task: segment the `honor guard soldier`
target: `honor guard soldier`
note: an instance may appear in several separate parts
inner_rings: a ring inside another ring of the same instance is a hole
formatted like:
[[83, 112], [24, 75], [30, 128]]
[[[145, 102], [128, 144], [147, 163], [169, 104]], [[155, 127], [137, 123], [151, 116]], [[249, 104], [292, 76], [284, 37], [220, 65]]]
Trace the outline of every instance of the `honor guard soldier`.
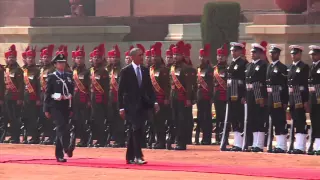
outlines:
[[72, 73], [72, 70], [69, 64], [68, 63], [68, 47], [65, 45], [60, 45], [60, 47], [59, 47], [57, 52], [56, 50], [56, 56], [60, 54], [63, 54], [67, 61], [66, 67], [65, 71], [68, 72]]
[[252, 61], [247, 65], [246, 72], [246, 90], [247, 88], [246, 98], [248, 109], [247, 108], [248, 118], [247, 124], [246, 124], [248, 132], [253, 134], [253, 142], [251, 150], [253, 152], [262, 152], [264, 147], [265, 135], [265, 131], [266, 131], [265, 127], [266, 119], [260, 117], [265, 117], [267, 112], [266, 103], [267, 96], [266, 79], [267, 66], [269, 66], [265, 60], [261, 60], [261, 57], [264, 57], [264, 52], [266, 49], [258, 43], [253, 43], [252, 46], [251, 53]]
[[151, 50], [146, 50], [145, 53], [145, 65], [148, 69], [152, 64], [151, 61]]
[[[230, 43], [231, 47], [231, 54], [233, 58], [227, 70], [227, 97], [226, 116], [224, 124], [223, 135], [220, 149], [223, 151], [227, 150], [234, 151], [241, 151], [243, 141], [242, 132], [243, 134], [244, 113], [245, 91], [245, 73], [247, 62], [246, 60], [242, 59], [242, 54], [245, 47], [242, 43], [234, 42]], [[226, 149], [228, 134], [227, 128], [229, 123], [231, 123], [232, 128], [234, 132], [234, 143], [232, 149]]]
[[89, 118], [89, 113], [91, 104], [90, 99], [90, 71], [86, 68], [85, 61], [85, 55], [84, 46], [82, 46], [82, 47], [75, 51], [73, 51], [74, 56], [75, 60], [74, 59], [75, 65], [73, 71], [73, 77], [75, 85], [74, 91], [73, 102], [73, 120], [75, 123], [76, 133], [80, 140], [77, 144], [78, 147], [86, 147], [89, 142], [87, 141], [89, 140], [86, 131], [86, 122]]
[[[41, 50], [40, 58], [42, 63], [42, 67], [40, 69], [40, 77], [41, 93], [40, 97], [41, 97], [40, 101], [42, 102], [44, 101], [44, 97], [45, 91], [47, 85], [47, 81], [46, 80], [49, 74], [53, 73], [55, 71], [55, 67], [51, 61], [54, 48], [53, 44], [50, 45], [42, 49]], [[48, 136], [48, 139], [43, 141], [39, 143], [47, 145], [51, 145], [54, 143], [56, 135], [55, 134], [53, 121], [47, 119], [43, 111], [40, 111], [40, 120], [43, 125], [44, 129], [44, 136]]]
[[115, 45], [113, 50], [109, 51], [108, 54], [108, 64], [107, 69], [109, 73], [110, 82], [110, 86], [108, 106], [108, 121], [109, 119], [111, 125], [112, 135], [115, 141], [112, 147], [116, 148], [125, 147], [125, 130], [124, 121], [120, 118], [118, 104], [118, 92], [119, 84], [118, 86], [119, 78], [119, 74], [121, 69], [120, 64], [120, 51], [118, 47], [118, 45]]
[[130, 53], [130, 50], [134, 48], [135, 47], [131, 45], [128, 51], [125, 52], [125, 64], [127, 65], [131, 64], [130, 54], [129, 56]]
[[[24, 87], [23, 72], [17, 62], [17, 53], [15, 45], [11, 45], [9, 49], [5, 54], [7, 64], [5, 67], [5, 93], [4, 97], [5, 101], [5, 119], [6, 121], [10, 120], [11, 138], [4, 142], [11, 143], [20, 143], [20, 123], [21, 110], [24, 94]], [[8, 122], [5, 123], [8, 124]]]
[[103, 66], [104, 62], [104, 58], [105, 51], [104, 44], [100, 44], [98, 48], [93, 51], [93, 66], [90, 70], [91, 90], [91, 103], [92, 105], [91, 114], [93, 121], [93, 136], [97, 140], [94, 145], [96, 147], [104, 147], [106, 142], [105, 129], [105, 121], [107, 116], [107, 112], [108, 108], [107, 109], [110, 82], [109, 81], [109, 74], [105, 67]]
[[67, 61], [62, 53], [52, 59], [56, 69], [57, 70], [47, 76], [47, 83], [44, 100], [44, 111], [47, 118], [53, 120], [55, 124], [56, 128], [56, 134], [57, 138], [55, 148], [55, 157], [58, 162], [66, 162], [66, 159], [64, 159], [64, 151], [68, 157], [72, 157], [74, 148], [70, 148], [70, 135], [68, 126], [69, 122], [69, 118], [72, 117], [72, 97], [74, 89], [74, 83], [73, 78], [71, 73], [65, 71]]
[[[296, 45], [289, 46], [291, 55], [293, 62], [288, 68], [288, 75], [289, 97], [290, 111], [293, 122], [293, 129], [295, 126], [296, 132], [295, 133], [296, 144], [293, 150], [288, 153], [297, 154], [304, 154], [305, 152], [307, 139], [306, 138], [307, 134], [306, 123], [306, 113], [309, 109], [308, 101], [309, 99], [308, 82], [309, 70], [309, 66], [301, 60], [303, 49], [303, 47]], [[293, 137], [290, 138], [293, 139]]]
[[40, 79], [40, 71], [36, 66], [35, 62], [36, 52], [36, 48], [32, 49], [31, 47], [26, 53], [26, 63], [27, 63], [25, 68], [23, 68], [23, 75], [25, 87], [24, 94], [24, 101], [23, 108], [22, 112], [23, 112], [22, 116], [25, 122], [26, 129], [29, 136], [30, 134], [32, 138], [27, 142], [23, 142], [25, 143], [32, 144], [39, 144], [40, 140], [39, 138], [38, 127], [38, 120], [40, 109], [40, 94], [41, 90]]
[[[197, 69], [193, 67], [193, 64], [191, 58], [190, 59], [191, 53], [191, 48], [192, 48], [191, 44], [187, 43], [188, 44], [185, 44], [183, 56], [184, 58], [184, 62], [189, 68], [189, 80], [193, 81], [192, 82], [192, 96], [191, 101], [192, 105], [196, 104], [197, 99]], [[193, 115], [193, 106], [190, 106], [186, 108], [186, 109], [188, 113], [188, 119], [187, 124], [188, 128], [186, 134], [187, 132], [187, 137], [186, 135], [187, 140], [187, 144], [192, 144], [192, 136], [194, 124]]]
[[[4, 74], [4, 69], [3, 65], [0, 64], [0, 123], [4, 123], [2, 121], [4, 110], [4, 93], [5, 89]], [[2, 143], [2, 141], [4, 140], [0, 139], [0, 143]], [[0, 134], [0, 138], [2, 135], [3, 134]], [[4, 133], [2, 132], [0, 132], [0, 133]]]
[[[221, 141], [221, 135], [220, 135], [222, 132], [226, 109], [227, 91], [227, 68], [228, 64], [227, 63], [228, 53], [227, 44], [224, 44], [222, 48], [217, 49], [217, 60], [218, 62], [216, 66], [214, 66], [213, 71], [213, 82], [214, 90], [213, 101], [215, 106], [216, 118], [215, 139], [215, 145], [220, 145]], [[229, 124], [227, 128], [227, 133], [229, 133], [229, 126], [230, 128]]]
[[314, 152], [308, 152], [308, 154], [313, 154], [320, 155], [320, 46], [313, 45], [309, 46], [310, 51], [309, 54], [313, 62], [310, 73], [309, 82], [309, 88], [311, 107], [310, 116], [312, 128], [312, 133], [311, 137], [316, 140], [315, 141], [315, 145]]
[[[176, 144], [175, 150], [186, 150], [186, 146], [188, 142], [188, 124], [186, 121], [190, 116], [188, 109], [193, 106], [191, 101], [193, 93], [192, 89], [193, 83], [190, 78], [190, 67], [185, 64], [183, 56], [184, 50], [184, 41], [179, 41], [173, 49], [173, 54], [175, 64], [171, 66], [170, 73], [171, 94], [172, 102], [173, 117], [175, 122], [176, 132], [177, 146]], [[168, 148], [169, 150], [172, 144], [168, 144]]]
[[22, 54], [22, 58], [23, 66], [20, 68], [24, 68], [27, 67], [26, 57], [27, 59], [26, 54], [26, 53], [29, 49], [30, 47], [29, 46], [24, 50], [26, 51], [22, 52], [21, 56]]
[[[273, 130], [273, 125], [275, 128], [276, 142], [276, 147], [270, 152], [277, 153], [287, 153], [287, 134], [288, 132], [286, 127], [287, 123], [286, 116], [286, 111], [288, 103], [289, 96], [288, 92], [287, 79], [287, 66], [280, 62], [279, 57], [282, 50], [280, 46], [275, 44], [271, 44], [269, 52], [272, 62], [268, 65], [266, 79], [267, 84], [268, 100], [269, 114], [271, 118], [273, 124], [269, 125]], [[270, 137], [272, 143], [272, 134], [269, 134], [269, 139]], [[269, 132], [273, 132], [273, 131], [269, 129]]]
[[167, 68], [161, 56], [161, 50], [162, 44], [158, 41], [151, 50], [152, 59], [151, 60], [153, 65], [149, 68], [151, 81], [156, 95], [156, 102], [160, 105], [160, 109], [156, 114], [152, 108], [153, 117], [153, 121], [156, 138], [156, 142], [152, 148], [155, 149], [166, 149], [166, 126], [167, 114], [171, 109], [169, 105], [170, 91], [170, 87], [169, 68]]
[[199, 54], [199, 59], [201, 63], [199, 67], [197, 69], [197, 107], [198, 111], [197, 113], [198, 119], [198, 123], [203, 133], [201, 144], [204, 145], [209, 145], [211, 144], [212, 134], [212, 106], [213, 84], [213, 68], [210, 61], [210, 44], [206, 44], [203, 49], [200, 49]]

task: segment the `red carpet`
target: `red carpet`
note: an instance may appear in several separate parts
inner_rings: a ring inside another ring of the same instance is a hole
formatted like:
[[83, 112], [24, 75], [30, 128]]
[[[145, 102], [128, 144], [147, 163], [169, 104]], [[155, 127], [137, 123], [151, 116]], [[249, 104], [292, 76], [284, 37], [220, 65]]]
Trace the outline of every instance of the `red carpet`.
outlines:
[[0, 163], [10, 163], [33, 164], [53, 165], [74, 166], [83, 167], [106, 168], [130, 169], [143, 170], [168, 171], [181, 171], [188, 172], [209, 173], [228, 174], [249, 176], [268, 177], [294, 179], [320, 180], [320, 169], [304, 168], [280, 168], [258, 167], [253, 167], [217, 165], [203, 165], [191, 164], [177, 163], [155, 162], [150, 162], [146, 165], [141, 166], [137, 165], [127, 165], [124, 160], [115, 159], [93, 158], [76, 158], [68, 159], [68, 163], [60, 163], [56, 162], [54, 158], [50, 157], [29, 156], [11, 155], [0, 155]]

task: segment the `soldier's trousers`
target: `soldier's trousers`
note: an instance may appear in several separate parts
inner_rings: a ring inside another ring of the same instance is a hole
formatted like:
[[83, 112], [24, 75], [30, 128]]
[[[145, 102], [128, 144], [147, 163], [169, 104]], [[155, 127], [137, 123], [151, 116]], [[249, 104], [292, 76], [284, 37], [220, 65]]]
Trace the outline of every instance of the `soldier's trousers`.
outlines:
[[253, 99], [254, 100], [250, 99], [252, 100], [247, 101], [248, 111], [248, 125], [247, 127], [250, 132], [265, 132], [266, 130], [266, 126], [265, 128], [266, 122], [266, 118], [267, 109], [265, 106], [261, 107], [260, 104], [256, 104], [255, 100]]
[[87, 143], [88, 139], [87, 133], [86, 130], [86, 121], [89, 120], [89, 110], [90, 110], [87, 106], [87, 104], [83, 103], [78, 103], [73, 106], [73, 122], [75, 123], [76, 137], [79, 138], [80, 138], [81, 142], [86, 143]]
[[320, 104], [313, 104], [311, 107], [310, 117], [311, 121], [312, 129], [312, 137], [315, 138], [320, 138]]
[[186, 121], [187, 125], [187, 129], [186, 134], [187, 132], [186, 139], [187, 144], [192, 144], [192, 137], [194, 124], [193, 115], [193, 106], [188, 106], [190, 107], [186, 107], [187, 119], [186, 118], [187, 122]]
[[229, 102], [228, 113], [228, 118], [227, 122], [231, 124], [232, 128], [233, 131], [236, 132], [242, 133], [243, 132], [244, 124], [244, 106], [240, 101], [233, 101]]
[[38, 125], [38, 120], [40, 108], [41, 107], [36, 105], [36, 101], [25, 101], [24, 104], [22, 112], [23, 112], [23, 120], [25, 124], [27, 132], [28, 135], [32, 136], [32, 139], [36, 140], [39, 138]]
[[197, 104], [198, 112], [198, 120], [203, 133], [202, 143], [211, 143], [212, 133], [212, 104], [210, 100], [199, 100]]
[[115, 142], [120, 144], [124, 144], [125, 140], [125, 127], [124, 120], [122, 120], [119, 114], [119, 111], [117, 103], [112, 103], [109, 105], [108, 114], [108, 119], [110, 122], [111, 123], [112, 135], [114, 138]]
[[163, 145], [165, 144], [166, 136], [166, 123], [165, 125], [167, 118], [167, 114], [170, 110], [170, 109], [169, 105], [159, 104], [160, 108], [159, 112], [154, 114], [154, 126], [157, 142], [157, 144]]
[[5, 120], [7, 124], [9, 120], [10, 121], [10, 125], [11, 139], [16, 140], [20, 140], [20, 130], [21, 124], [20, 120], [21, 110], [21, 105], [18, 105], [16, 100], [5, 100]]
[[[43, 130], [42, 128], [44, 135], [44, 136], [49, 137], [53, 142], [56, 136], [56, 132], [55, 134], [54, 129], [55, 126], [52, 120], [51, 119], [47, 119], [47, 118], [42, 110], [41, 109], [39, 113], [40, 123], [42, 123], [43, 126]], [[42, 108], [43, 107], [39, 108], [42, 109]]]
[[272, 121], [272, 123], [275, 128], [275, 135], [286, 135], [288, 132], [286, 127], [287, 123], [286, 118], [286, 109], [282, 108], [284, 107], [279, 108], [275, 108], [271, 107], [269, 111]]
[[[214, 103], [215, 105], [216, 119], [216, 123], [215, 134], [216, 142], [220, 142], [220, 133], [222, 133], [224, 125], [225, 118], [226, 112], [226, 101], [217, 100], [216, 99]], [[229, 132], [229, 129], [226, 131]], [[228, 127], [230, 127], [229, 125]]]
[[64, 156], [64, 152], [67, 152], [69, 148], [70, 142], [70, 134], [68, 126], [69, 122], [69, 117], [70, 113], [67, 106], [66, 107], [52, 108], [51, 111], [52, 120], [53, 120], [56, 127], [56, 133], [57, 139], [55, 147], [55, 154], [56, 158], [63, 158]]
[[290, 106], [290, 113], [294, 123], [294, 127], [296, 128], [296, 132], [295, 133], [307, 134], [307, 130], [306, 117], [306, 112], [304, 108], [295, 108], [295, 106]]
[[191, 107], [186, 107], [184, 101], [173, 101], [172, 107], [173, 113], [174, 122], [176, 129], [176, 135], [177, 145], [182, 146], [186, 146], [186, 145], [188, 142], [188, 129], [189, 131], [187, 120], [188, 122], [188, 117], [190, 120], [190, 115], [187, 109]]
[[93, 138], [96, 139], [98, 143], [104, 145], [106, 138], [105, 132], [104, 132], [106, 128], [105, 120], [107, 116], [107, 107], [105, 104], [101, 103], [97, 104], [98, 103], [92, 103], [92, 109], [91, 114], [93, 121]]

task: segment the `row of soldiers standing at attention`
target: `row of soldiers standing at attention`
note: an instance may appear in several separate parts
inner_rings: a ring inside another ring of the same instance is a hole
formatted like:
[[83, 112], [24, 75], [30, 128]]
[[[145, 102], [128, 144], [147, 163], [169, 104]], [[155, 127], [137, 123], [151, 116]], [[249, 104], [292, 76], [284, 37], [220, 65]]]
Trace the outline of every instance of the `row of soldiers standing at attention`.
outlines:
[[[199, 52], [200, 67], [194, 69], [190, 57], [191, 45], [180, 41], [166, 50], [166, 59], [163, 61], [161, 49], [162, 44], [158, 42], [153, 45], [150, 50], [146, 50], [141, 44], [136, 45], [145, 53], [145, 65], [149, 67], [152, 84], [157, 96], [157, 102], [160, 106], [160, 112], [150, 111], [147, 116], [147, 130], [146, 147], [157, 149], [166, 149], [185, 150], [188, 144], [192, 143], [193, 120], [192, 105], [196, 104], [198, 111], [198, 127], [203, 133], [201, 144], [208, 145], [212, 143], [212, 102], [215, 106], [217, 122], [216, 131], [216, 144], [221, 144], [221, 150], [262, 152], [265, 144], [265, 136], [268, 129], [268, 124], [275, 127], [277, 145], [271, 152], [282, 153], [287, 151], [287, 133], [286, 110], [289, 105], [293, 121], [292, 125], [296, 130], [296, 146], [288, 148], [290, 153], [300, 154], [305, 152], [306, 146], [306, 111], [311, 113], [312, 137], [315, 143], [315, 151], [311, 150], [310, 154], [319, 154], [320, 147], [319, 112], [319, 77], [320, 73], [319, 60], [319, 46], [310, 46], [310, 55], [314, 63], [311, 68], [301, 61], [302, 47], [294, 45], [290, 46], [293, 64], [288, 67], [278, 60], [282, 49], [276, 45], [270, 45], [271, 64], [266, 58], [267, 46], [266, 42], [252, 44], [252, 60], [249, 64], [245, 57], [245, 43], [231, 43], [231, 53], [233, 60], [227, 65], [228, 50], [226, 45], [217, 50], [218, 65], [212, 67], [210, 56], [210, 45], [206, 45]], [[110, 146], [111, 135], [115, 142], [112, 147], [125, 147], [125, 126], [124, 121], [120, 119], [117, 104], [117, 95], [120, 70], [120, 52], [118, 46], [107, 53], [107, 60], [105, 60], [105, 49], [102, 43], [90, 53], [90, 69], [86, 68], [84, 47], [78, 47], [72, 54], [74, 66], [68, 68], [73, 74], [75, 86], [73, 118], [80, 141], [77, 146], [86, 146], [92, 143], [92, 139], [98, 140], [92, 146], [99, 147]], [[5, 97], [5, 120], [10, 119], [11, 137], [8, 142], [19, 143], [20, 129], [20, 121], [19, 117], [23, 117], [27, 131], [33, 137], [25, 143], [39, 143], [38, 122], [43, 122], [44, 126], [53, 127], [52, 122], [45, 119], [41, 108], [47, 75], [55, 70], [51, 62], [54, 45], [41, 49], [41, 64], [38, 68], [35, 64], [35, 49], [27, 48], [22, 55], [25, 64], [21, 69], [16, 61], [17, 55], [14, 44], [5, 54], [7, 64], [2, 71], [6, 85], [1, 86], [0, 93], [0, 98]], [[231, 149], [226, 149], [228, 135], [231, 128], [234, 133], [234, 143]], [[62, 54], [68, 58], [67, 46], [60, 46], [55, 55]], [[52, 144], [54, 135], [49, 133], [49, 138], [45, 143]], [[92, 138], [88, 137], [87, 128], [89, 124], [92, 130]], [[130, 65], [129, 53], [126, 52], [125, 62]], [[172, 144], [177, 144], [173, 149]], [[272, 121], [268, 121], [270, 115]]]

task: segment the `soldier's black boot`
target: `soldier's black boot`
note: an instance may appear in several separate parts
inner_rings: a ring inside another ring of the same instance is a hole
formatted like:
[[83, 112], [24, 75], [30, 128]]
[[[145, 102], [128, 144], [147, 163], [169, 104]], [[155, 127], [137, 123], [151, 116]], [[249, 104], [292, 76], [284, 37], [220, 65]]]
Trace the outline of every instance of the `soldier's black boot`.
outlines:
[[126, 147], [125, 144], [126, 143], [122, 143], [116, 142], [111, 146], [114, 148], [122, 148]]
[[173, 149], [176, 150], [186, 150], [186, 145], [184, 144], [177, 144], [175, 148]]
[[166, 149], [165, 143], [160, 143], [162, 142], [158, 143], [155, 143], [152, 148], [155, 149]]

